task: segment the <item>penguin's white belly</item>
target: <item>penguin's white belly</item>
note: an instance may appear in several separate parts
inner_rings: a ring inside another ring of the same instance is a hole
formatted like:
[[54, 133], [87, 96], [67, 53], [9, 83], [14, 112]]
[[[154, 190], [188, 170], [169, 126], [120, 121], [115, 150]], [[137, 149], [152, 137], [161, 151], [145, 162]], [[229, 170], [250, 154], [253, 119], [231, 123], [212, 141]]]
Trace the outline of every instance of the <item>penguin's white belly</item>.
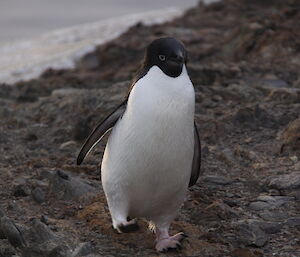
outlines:
[[[137, 83], [131, 93], [128, 102], [126, 111], [122, 119], [118, 121], [111, 134], [106, 147], [102, 164], [102, 182], [108, 201], [123, 208], [127, 208], [128, 214], [135, 217], [145, 217], [150, 219], [164, 214], [163, 212], [175, 212], [183, 202], [190, 177], [194, 148], [194, 92], [193, 87], [184, 69], [183, 74], [177, 78], [170, 78], [160, 72], [159, 68], [153, 67], [144, 78]], [[161, 84], [146, 81], [148, 75], [163, 76], [158, 78]]]

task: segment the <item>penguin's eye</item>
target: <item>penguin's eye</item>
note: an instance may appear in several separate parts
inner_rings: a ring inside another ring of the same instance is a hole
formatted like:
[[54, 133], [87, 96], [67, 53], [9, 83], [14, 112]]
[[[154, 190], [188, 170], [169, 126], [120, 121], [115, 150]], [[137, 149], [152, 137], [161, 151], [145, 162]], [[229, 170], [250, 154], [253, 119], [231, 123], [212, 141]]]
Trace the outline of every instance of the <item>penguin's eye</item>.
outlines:
[[159, 59], [162, 61], [165, 61], [166, 57], [165, 55], [159, 55]]

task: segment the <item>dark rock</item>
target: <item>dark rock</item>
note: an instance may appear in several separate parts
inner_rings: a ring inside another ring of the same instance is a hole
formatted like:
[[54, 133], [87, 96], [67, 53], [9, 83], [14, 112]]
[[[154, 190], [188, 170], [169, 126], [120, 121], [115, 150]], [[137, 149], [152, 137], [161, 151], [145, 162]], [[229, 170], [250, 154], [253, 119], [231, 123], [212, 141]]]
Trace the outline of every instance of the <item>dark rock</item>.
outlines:
[[287, 88], [288, 86], [288, 85], [285, 81], [278, 79], [265, 79], [263, 80], [256, 80], [251, 83], [256, 88], [262, 91], [265, 95], [269, 95], [274, 89]]
[[257, 198], [258, 201], [264, 201], [272, 204], [278, 207], [290, 201], [294, 200], [294, 197], [286, 196], [272, 196], [266, 195], [262, 195]]
[[[30, 182], [33, 189], [38, 188], [42, 190], [46, 190], [48, 187], [48, 182], [47, 180], [35, 179], [31, 179]], [[32, 191], [33, 191], [32, 189], [31, 193], [32, 195]]]
[[30, 195], [30, 187], [28, 185], [24, 184], [20, 184], [15, 186], [13, 191], [13, 195], [17, 197], [24, 197]]
[[62, 243], [58, 244], [60, 243], [53, 241], [48, 241], [41, 244], [33, 243], [29, 246], [23, 249], [22, 250], [22, 257], [47, 257], [51, 254], [54, 254], [50, 256], [55, 256], [62, 257], [60, 256], [69, 257], [69, 255], [58, 255], [61, 253], [65, 254], [66, 253], [62, 250], [61, 252], [60, 249], [54, 250]]
[[209, 150], [208, 146], [204, 146], [201, 150], [201, 156], [204, 157], [208, 156], [209, 152]]
[[[7, 239], [14, 247], [18, 247], [18, 253], [23, 257], [47, 257], [52, 250], [59, 245], [64, 244], [65, 239], [60, 236], [56, 236], [47, 226], [36, 219], [32, 219], [28, 227], [23, 225], [17, 225], [6, 217], [2, 217], [0, 220], [0, 228], [1, 234], [3, 231]], [[2, 253], [2, 243], [6, 240], [0, 240], [0, 253]], [[6, 251], [6, 253], [5, 257], [10, 256]], [[67, 256], [66, 254], [62, 256]]]
[[91, 127], [89, 126], [90, 120], [89, 116], [87, 119], [82, 118], [77, 121], [74, 127], [72, 134], [72, 138], [76, 141], [80, 141], [85, 140], [91, 131]]
[[28, 141], [36, 141], [38, 138], [36, 134], [30, 133], [26, 135], [25, 140]]
[[294, 198], [298, 201], [300, 201], [300, 190], [295, 191], [291, 192], [291, 194], [290, 195], [294, 197], [296, 197]]
[[[87, 255], [87, 257], [103, 257], [103, 255], [95, 254], [91, 254]], [[109, 256], [107, 257], [111, 257], [113, 256]]]
[[23, 103], [24, 102], [34, 102], [38, 100], [38, 97], [32, 95], [28, 95], [24, 94], [25, 95], [20, 94], [17, 98], [16, 100], [19, 102]]
[[216, 80], [222, 76], [222, 72], [220, 69], [216, 68], [211, 68], [200, 65], [189, 65], [189, 73], [192, 78], [193, 78], [193, 82], [198, 85], [213, 85]]
[[267, 186], [280, 190], [291, 190], [300, 189], [300, 173], [298, 172], [293, 172], [295, 173], [281, 175], [276, 177], [271, 178], [267, 183]]
[[250, 204], [250, 208], [256, 210], [270, 209], [274, 209], [282, 206], [286, 204], [290, 201], [294, 200], [294, 197], [282, 196], [274, 196], [262, 195], [257, 198], [257, 201], [253, 202]]
[[248, 246], [255, 246], [260, 247], [264, 246], [267, 242], [268, 241], [268, 237], [266, 234], [258, 225], [254, 224], [242, 224], [238, 226], [237, 239], [237, 240], [241, 245]]
[[[76, 96], [84, 94], [85, 90], [81, 89], [73, 88], [60, 88], [52, 91], [51, 95], [55, 97], [56, 98], [60, 98], [60, 100], [68, 102], [72, 102], [72, 98], [69, 98], [70, 95], [75, 96], [76, 98]], [[61, 104], [64, 106], [65, 104], [66, 103]]]
[[265, 210], [259, 213], [258, 215], [263, 219], [267, 221], [282, 221], [286, 220], [289, 216], [287, 215], [286, 211], [279, 211], [275, 209], [271, 211], [269, 210]]
[[226, 199], [225, 198], [224, 203], [231, 207], [234, 207], [239, 206], [239, 205], [238, 201], [237, 201], [230, 199]]
[[267, 128], [273, 128], [276, 124], [276, 122], [274, 118], [267, 110], [263, 108], [259, 105], [255, 105], [254, 113], [256, 120], [258, 120], [260, 125]]
[[0, 239], [6, 239], [6, 236], [3, 231], [0, 230]]
[[46, 198], [45, 192], [40, 188], [36, 187], [38, 188], [35, 188], [32, 192], [32, 197], [37, 203], [41, 204], [41, 203], [45, 202]]
[[289, 218], [286, 222], [287, 225], [292, 227], [299, 226], [300, 226], [300, 217], [291, 217], [293, 218]]
[[265, 222], [266, 223], [262, 222], [258, 224], [262, 230], [268, 234], [274, 234], [280, 232], [283, 226], [283, 224], [282, 223], [270, 222], [269, 223]]
[[252, 102], [257, 101], [257, 98], [261, 97], [262, 93], [258, 91], [258, 90], [248, 86], [234, 83], [233, 83], [226, 87], [227, 88], [221, 87], [214, 87], [213, 90], [220, 95], [223, 99], [227, 100], [244, 101], [250, 101]]
[[[269, 189], [265, 192], [267, 192], [271, 195], [269, 196], [280, 196], [280, 191], [276, 189]], [[263, 186], [265, 186], [264, 184]]]
[[7, 84], [1, 83], [0, 84], [1, 89], [0, 94], [0, 98], [8, 99], [12, 98], [12, 94], [13, 88], [11, 87], [12, 86]]
[[59, 170], [57, 171], [57, 175], [61, 178], [65, 180], [69, 180], [69, 175], [63, 171]]
[[248, 220], [249, 224], [253, 224], [259, 226], [262, 230], [268, 234], [272, 234], [280, 232], [284, 224], [283, 222], [269, 222], [258, 220]]
[[21, 208], [17, 202], [17, 201], [14, 200], [10, 202], [8, 206], [8, 210], [11, 210], [19, 214], [24, 214], [24, 210]]
[[16, 251], [13, 247], [8, 241], [9, 240], [0, 240], [0, 257], [18, 257], [18, 255], [16, 255]]
[[28, 257], [63, 256], [70, 256], [70, 252], [68, 247], [66, 242], [65, 244], [66, 239], [63, 237], [57, 235], [51, 231], [49, 227], [37, 219], [33, 219], [30, 224], [30, 228], [25, 233], [26, 242], [28, 242], [28, 246], [22, 250], [22, 257]]
[[267, 80], [263, 80], [263, 84], [268, 87], [273, 88], [284, 88], [288, 87], [288, 85], [285, 81], [278, 79], [265, 79]]
[[204, 178], [202, 179], [204, 183], [219, 185], [228, 185], [232, 183], [233, 181], [231, 179], [221, 176], [204, 176], [206, 177], [202, 177]]
[[4, 216], [5, 216], [5, 214], [3, 210], [2, 210], [0, 206], [0, 218]]
[[252, 151], [250, 151], [247, 149], [243, 148], [239, 146], [238, 146], [234, 148], [236, 149], [235, 150], [234, 153], [238, 160], [243, 162], [248, 161], [255, 161], [257, 158], [256, 154]]
[[[1, 230], [1, 226], [0, 228], [0, 239], [6, 239], [6, 234], [5, 236], [4, 231]], [[1, 218], [5, 216], [4, 212], [0, 209], [0, 227], [1, 225]]]
[[42, 179], [47, 179], [47, 180], [51, 179], [53, 175], [55, 172], [55, 171], [50, 170], [46, 169], [48, 170], [43, 170], [39, 171], [39, 179], [44, 180]]
[[254, 114], [253, 109], [249, 108], [240, 108], [236, 113], [234, 117], [234, 121], [244, 124], [245, 123], [254, 123], [255, 119], [255, 118]]
[[60, 245], [56, 247], [46, 256], [49, 257], [67, 257], [71, 256], [71, 254], [70, 249], [66, 246], [64, 245]]
[[100, 63], [98, 56], [93, 53], [89, 53], [84, 56], [77, 62], [77, 66], [80, 68], [89, 70], [98, 68]]
[[266, 202], [262, 202], [258, 201], [260, 202], [254, 202], [250, 203], [249, 207], [254, 210], [258, 211], [259, 210], [270, 209], [273, 207], [271, 206], [270, 205], [270, 204]]
[[56, 239], [57, 237], [48, 227], [48, 226], [37, 219], [33, 219], [31, 222], [30, 227], [30, 229], [26, 238], [32, 242], [39, 244], [52, 240]]
[[0, 218], [0, 234], [4, 235], [8, 240], [14, 247], [24, 247], [26, 244], [24, 239], [22, 233], [16, 224], [8, 218], [4, 216], [5, 217]]
[[223, 161], [228, 165], [230, 166], [234, 165], [235, 161], [236, 162], [233, 151], [231, 149], [227, 148], [223, 150], [222, 150], [219, 156], [219, 158]]
[[44, 215], [42, 215], [40, 221], [46, 225], [49, 225], [49, 220], [48, 216]]
[[93, 251], [93, 247], [90, 242], [83, 242], [85, 243], [80, 243], [73, 252], [72, 255], [72, 257], [77, 257], [86, 256], [92, 253]]
[[[12, 112], [11, 108], [9, 108], [5, 106], [7, 103], [7, 101], [4, 101], [0, 99], [0, 107], [1, 105], [0, 114], [0, 119], [3, 119], [4, 121], [5, 118], [10, 116]], [[6, 141], [5, 138], [2, 137], [0, 143], [1, 141], [1, 143]]]
[[74, 141], [67, 141], [60, 145], [59, 149], [62, 150], [70, 150], [74, 149], [75, 145], [76, 147], [76, 142]]
[[57, 171], [53, 176], [50, 181], [50, 195], [54, 196], [56, 199], [67, 200], [77, 200], [84, 196], [93, 195], [91, 194], [95, 193], [95, 188], [86, 183], [82, 180], [80, 178], [76, 178], [71, 176], [65, 172], [61, 171]]
[[258, 125], [263, 127], [272, 128], [276, 125], [276, 122], [273, 116], [263, 108], [259, 105], [255, 105], [255, 107], [244, 107], [239, 109], [233, 117], [233, 121], [238, 124], [243, 124], [249, 126], [250, 128], [254, 128]]

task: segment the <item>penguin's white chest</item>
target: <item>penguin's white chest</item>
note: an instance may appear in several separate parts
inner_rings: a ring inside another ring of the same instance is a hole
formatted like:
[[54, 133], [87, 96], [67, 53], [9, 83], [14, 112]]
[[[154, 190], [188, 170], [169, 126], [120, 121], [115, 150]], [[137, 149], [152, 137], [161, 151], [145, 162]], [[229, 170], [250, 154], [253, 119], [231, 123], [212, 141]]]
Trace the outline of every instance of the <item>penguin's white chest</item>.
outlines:
[[[182, 202], [190, 178], [194, 147], [194, 117], [195, 99], [193, 86], [184, 67], [181, 76], [174, 78], [165, 75], [157, 66], [153, 66], [145, 76], [137, 82], [130, 94], [126, 110], [121, 120], [118, 121], [111, 134], [104, 155], [102, 165], [102, 183], [107, 197], [111, 198], [120, 193], [127, 203], [130, 212], [145, 217], [153, 215], [160, 208], [167, 205], [171, 198], [175, 201]], [[138, 210], [135, 206], [139, 206]]]

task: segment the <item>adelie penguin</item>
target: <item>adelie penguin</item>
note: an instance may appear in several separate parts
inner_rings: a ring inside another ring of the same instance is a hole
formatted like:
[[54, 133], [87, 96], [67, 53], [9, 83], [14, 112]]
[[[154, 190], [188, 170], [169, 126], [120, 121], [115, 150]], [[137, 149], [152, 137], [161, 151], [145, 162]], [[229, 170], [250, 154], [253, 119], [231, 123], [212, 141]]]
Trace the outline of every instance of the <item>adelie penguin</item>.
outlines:
[[[102, 162], [101, 171], [102, 184], [108, 204], [113, 226], [119, 232], [129, 232], [138, 229], [136, 218], [146, 218], [150, 223], [156, 235], [156, 250], [160, 251], [180, 247], [180, 241], [186, 236], [181, 232], [171, 237], [168, 232], [171, 223], [174, 219], [184, 201], [188, 188], [196, 183], [200, 172], [200, 160], [201, 150], [199, 136], [194, 119], [195, 105], [195, 94], [193, 86], [186, 69], [187, 53], [183, 44], [176, 39], [167, 37], [155, 40], [147, 47], [143, 64], [134, 83], [131, 88], [126, 100], [121, 104], [100, 124], [96, 127], [83, 146], [78, 156], [77, 162], [79, 166], [85, 157], [96, 144], [101, 140], [105, 133], [112, 129], [105, 150]], [[127, 217], [134, 218], [130, 221]]]

